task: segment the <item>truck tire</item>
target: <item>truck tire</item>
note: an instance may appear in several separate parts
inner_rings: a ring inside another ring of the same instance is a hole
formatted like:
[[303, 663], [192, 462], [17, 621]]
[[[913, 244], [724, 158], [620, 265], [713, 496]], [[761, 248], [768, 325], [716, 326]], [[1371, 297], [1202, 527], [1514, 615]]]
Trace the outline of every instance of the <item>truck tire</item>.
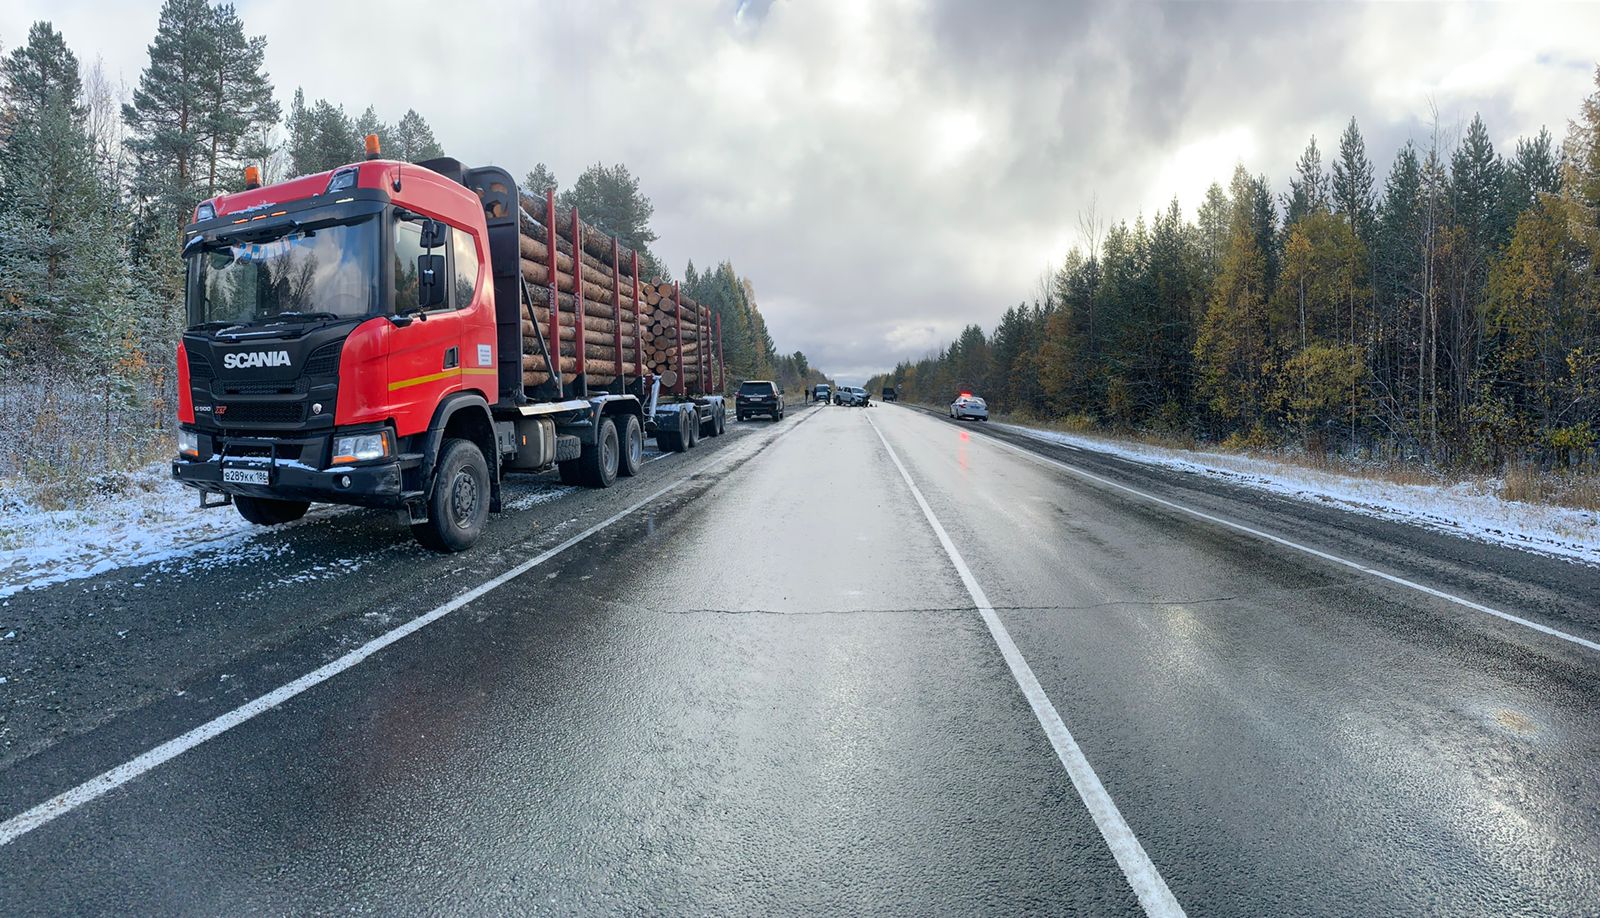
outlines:
[[290, 522], [300, 519], [308, 510], [309, 502], [255, 497], [236, 495], [233, 502], [242, 518], [255, 525], [276, 525]]
[[692, 448], [698, 445], [701, 434], [701, 420], [697, 409], [691, 411], [687, 416], [687, 430], [686, 434], [688, 447]]
[[657, 444], [663, 451], [681, 453], [686, 451], [689, 447], [685, 419], [686, 415], [681, 411], [676, 414], [676, 422], [673, 429], [662, 429], [657, 435]]
[[615, 483], [620, 463], [620, 443], [615, 423], [611, 417], [601, 417], [595, 443], [584, 445], [580, 459], [585, 485], [598, 488], [608, 488]]
[[469, 439], [453, 438], [445, 441], [440, 453], [433, 489], [428, 501], [429, 521], [412, 525], [413, 536], [425, 547], [436, 552], [458, 552], [470, 547], [480, 536], [488, 518], [491, 493], [491, 485], [487, 461], [478, 446]]
[[726, 413], [725, 408], [720, 408], [714, 412], [714, 417], [711, 435], [714, 437], [724, 435], [726, 426]]
[[633, 477], [642, 469], [643, 431], [639, 420], [635, 415], [627, 414], [620, 417], [621, 428], [619, 432], [619, 442], [620, 448], [617, 474], [624, 477]]

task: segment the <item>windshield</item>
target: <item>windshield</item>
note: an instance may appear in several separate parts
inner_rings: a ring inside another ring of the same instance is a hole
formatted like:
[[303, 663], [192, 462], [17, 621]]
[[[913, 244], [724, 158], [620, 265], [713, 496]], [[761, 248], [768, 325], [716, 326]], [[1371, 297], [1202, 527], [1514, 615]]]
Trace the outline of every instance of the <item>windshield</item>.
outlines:
[[241, 324], [312, 316], [328, 318], [358, 317], [376, 312], [380, 301], [379, 223], [372, 217], [357, 222], [294, 230], [274, 238], [246, 241], [223, 241], [203, 248], [190, 256], [189, 326], [215, 323]]

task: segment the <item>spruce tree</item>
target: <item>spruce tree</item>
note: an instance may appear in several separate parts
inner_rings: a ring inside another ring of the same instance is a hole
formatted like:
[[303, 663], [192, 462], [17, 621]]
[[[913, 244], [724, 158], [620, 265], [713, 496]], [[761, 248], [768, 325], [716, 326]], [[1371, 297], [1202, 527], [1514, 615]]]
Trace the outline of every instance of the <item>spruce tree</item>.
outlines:
[[243, 188], [243, 166], [262, 160], [259, 144], [253, 146], [249, 141], [278, 122], [280, 113], [271, 81], [264, 68], [265, 37], [246, 37], [242, 22], [232, 4], [224, 4], [214, 10], [211, 71], [206, 104], [201, 120], [201, 131], [205, 135], [207, 169], [204, 196], [209, 197], [223, 190]]
[[1345, 218], [1360, 240], [1370, 245], [1375, 215], [1375, 188], [1374, 169], [1366, 153], [1364, 140], [1353, 116], [1340, 139], [1339, 156], [1333, 164], [1331, 188], [1334, 210]]
[[556, 176], [543, 162], [539, 162], [524, 178], [522, 189], [524, 193], [538, 197], [542, 197], [547, 190], [554, 189], [559, 190], [559, 184]]
[[1329, 181], [1323, 166], [1320, 151], [1313, 135], [1296, 165], [1296, 177], [1290, 180], [1291, 190], [1284, 200], [1286, 226], [1291, 225], [1306, 215], [1315, 211], [1328, 209], [1330, 202]]

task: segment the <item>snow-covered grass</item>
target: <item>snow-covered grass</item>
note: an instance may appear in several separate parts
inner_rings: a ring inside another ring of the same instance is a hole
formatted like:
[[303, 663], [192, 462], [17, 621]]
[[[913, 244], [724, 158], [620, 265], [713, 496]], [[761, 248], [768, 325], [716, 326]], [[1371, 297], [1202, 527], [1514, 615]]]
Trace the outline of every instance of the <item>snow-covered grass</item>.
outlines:
[[[44, 510], [27, 502], [21, 489], [7, 489], [0, 501], [0, 599], [22, 591], [97, 575], [116, 568], [160, 562], [201, 551], [234, 549], [265, 530], [247, 523], [231, 507], [199, 512], [197, 493], [170, 480], [167, 462], [156, 462], [126, 475], [118, 490], [100, 501], [81, 504], [76, 509]], [[305, 520], [315, 520], [346, 509], [320, 506], [312, 508]]]
[[[109, 491], [100, 500], [82, 503], [76, 509], [46, 510], [25, 499], [26, 488], [9, 486], [0, 492], [0, 601], [23, 591], [91, 577], [119, 568], [175, 561], [203, 552], [243, 558], [259, 553], [250, 543], [263, 535], [355, 510], [346, 506], [314, 505], [302, 521], [268, 529], [247, 523], [231, 507], [199, 511], [197, 493], [170, 479], [168, 462], [161, 461], [117, 477], [115, 491]], [[505, 482], [504, 507], [507, 512], [524, 511], [577, 490], [546, 477], [512, 476]], [[299, 575], [314, 579], [349, 568], [353, 559], [332, 559]]]
[[1358, 469], [1329, 469], [1246, 453], [1186, 450], [1011, 424], [998, 425], [1040, 440], [1179, 471], [1201, 475], [1298, 499], [1480, 540], [1600, 565], [1600, 512], [1504, 499], [1502, 479], [1484, 477], [1432, 482], [1404, 480], [1428, 476], [1396, 475], [1391, 469], [1375, 468], [1365, 475]]

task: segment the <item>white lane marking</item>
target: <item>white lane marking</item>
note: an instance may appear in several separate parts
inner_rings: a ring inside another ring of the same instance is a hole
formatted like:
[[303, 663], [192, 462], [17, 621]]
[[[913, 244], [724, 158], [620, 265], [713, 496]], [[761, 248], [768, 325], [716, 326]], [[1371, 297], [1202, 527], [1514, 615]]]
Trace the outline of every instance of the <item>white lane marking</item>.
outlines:
[[875, 423], [868, 420], [912, 494], [956, 570], [1013, 675], [1110, 850], [1125, 875], [1146, 913], [1152, 916], [1183, 916], [1184, 912], [1099, 779], [951, 539], [898, 456]]
[[[350, 669], [380, 651], [535, 568], [616, 523], [655, 500], [740, 455], [742, 451], [727, 454], [677, 479], [563, 542], [345, 654], [331, 662], [153, 748], [140, 755], [0, 823], [0, 847], [80, 807], [241, 724]], [[770, 439], [774, 441], [799, 425], [790, 425]]]
[[987, 434], [977, 434], [983, 439], [1011, 450], [1033, 461], [1055, 467], [1094, 482], [1120, 490], [1143, 499], [1212, 523], [1236, 530], [1359, 572], [1535, 631], [1600, 653], [1600, 643], [1411, 580], [1239, 523], [1204, 512], [1102, 477], [1048, 457], [1042, 456]]

